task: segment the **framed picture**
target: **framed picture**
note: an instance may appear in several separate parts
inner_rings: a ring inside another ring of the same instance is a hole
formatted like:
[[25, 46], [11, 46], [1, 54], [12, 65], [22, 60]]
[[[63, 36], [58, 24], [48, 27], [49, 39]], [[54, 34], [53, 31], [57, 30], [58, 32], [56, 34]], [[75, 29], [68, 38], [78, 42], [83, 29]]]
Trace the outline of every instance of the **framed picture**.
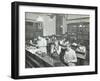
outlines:
[[97, 23], [97, 7], [95, 6], [91, 6], [71, 5], [57, 4], [41, 3], [21, 2], [12, 2], [12, 46], [11, 73], [11, 77], [15, 79], [35, 78], [48, 77], [66, 76], [79, 75], [93, 74], [97, 74]]

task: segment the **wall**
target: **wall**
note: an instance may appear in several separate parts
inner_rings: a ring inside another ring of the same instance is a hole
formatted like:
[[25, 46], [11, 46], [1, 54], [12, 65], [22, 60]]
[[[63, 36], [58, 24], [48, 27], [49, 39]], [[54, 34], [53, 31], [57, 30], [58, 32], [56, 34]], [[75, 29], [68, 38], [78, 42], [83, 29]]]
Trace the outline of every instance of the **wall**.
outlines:
[[[67, 28], [68, 24], [75, 23], [85, 22], [89, 22], [89, 16], [87, 15], [78, 15], [72, 14], [68, 14], [68, 16], [67, 14], [65, 18], [63, 18], [64, 23], [63, 21], [63, 32], [64, 34], [67, 30]], [[67, 19], [67, 20], [66, 21], [66, 19]]]
[[[1, 0], [0, 5], [0, 38], [1, 36], [0, 43], [0, 81], [14, 81], [14, 80], [10, 78], [10, 73], [11, 65], [10, 67], [11, 63], [10, 64], [11, 60], [11, 7], [10, 5], [12, 1], [15, 1], [13, 0]], [[51, 78], [47, 78], [31, 79], [27, 79], [23, 81], [100, 81], [100, 74], [96, 75], [91, 75], [75, 76], [59, 77]], [[100, 0], [20, 0], [23, 1], [38, 2], [51, 3], [66, 4], [81, 5], [96, 6], [98, 6], [99, 7], [98, 11], [99, 9], [98, 13], [99, 15], [100, 13]], [[98, 61], [100, 62], [100, 50], [98, 50], [98, 55], [99, 53], [98, 58], [99, 58]], [[98, 25], [98, 31], [100, 31], [100, 23], [98, 23], [99, 27]], [[99, 49], [100, 47], [100, 42], [99, 41], [98, 45]], [[100, 20], [100, 15], [98, 17], [99, 22]], [[100, 37], [99, 35], [98, 42], [99, 40], [100, 41]], [[100, 68], [100, 63], [99, 63], [98, 67]], [[100, 32], [97, 33], [100, 35]], [[22, 81], [24, 80], [19, 80]], [[100, 73], [100, 69], [99, 70]]]
[[38, 17], [39, 15], [43, 20], [43, 35], [45, 36], [49, 35], [56, 34], [56, 29], [55, 31], [56, 27], [55, 22], [56, 24], [55, 19], [55, 15], [51, 20], [50, 16], [46, 15], [48, 14], [43, 14], [39, 13], [41, 14], [37, 13], [36, 14], [34, 13], [27, 13], [26, 16], [26, 20], [31, 20], [36, 21], [36, 20]]
[[44, 26], [43, 33], [44, 31], [44, 36], [55, 34], [56, 34], [56, 29], [55, 25], [56, 27], [55, 22], [55, 17], [52, 18], [52, 19], [48, 16], [46, 16], [42, 17], [44, 18]]

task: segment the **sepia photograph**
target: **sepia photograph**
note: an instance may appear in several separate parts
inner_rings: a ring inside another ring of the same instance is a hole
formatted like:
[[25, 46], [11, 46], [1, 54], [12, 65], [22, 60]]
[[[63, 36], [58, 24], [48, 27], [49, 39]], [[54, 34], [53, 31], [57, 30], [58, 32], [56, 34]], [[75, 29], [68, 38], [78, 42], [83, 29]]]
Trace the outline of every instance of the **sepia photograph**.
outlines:
[[85, 66], [89, 65], [89, 36], [90, 20], [90, 16], [85, 14], [66, 14], [48, 13], [41, 13], [29, 12], [25, 12], [25, 68], [31, 68], [56, 67], [60, 67], [77, 66]]

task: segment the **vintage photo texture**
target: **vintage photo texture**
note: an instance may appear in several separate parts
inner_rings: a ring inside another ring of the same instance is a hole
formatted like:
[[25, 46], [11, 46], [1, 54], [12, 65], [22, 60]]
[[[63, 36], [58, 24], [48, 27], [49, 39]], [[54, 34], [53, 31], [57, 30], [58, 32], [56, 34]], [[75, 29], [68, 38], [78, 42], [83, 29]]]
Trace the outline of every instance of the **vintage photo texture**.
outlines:
[[90, 20], [89, 22], [90, 17], [89, 15], [79, 14], [68, 14], [48, 13], [41, 13], [29, 12], [25, 12], [25, 68], [32, 68], [49, 67], [58, 67], [79, 66], [84, 66], [89, 65], [89, 31], [90, 33], [89, 28]]

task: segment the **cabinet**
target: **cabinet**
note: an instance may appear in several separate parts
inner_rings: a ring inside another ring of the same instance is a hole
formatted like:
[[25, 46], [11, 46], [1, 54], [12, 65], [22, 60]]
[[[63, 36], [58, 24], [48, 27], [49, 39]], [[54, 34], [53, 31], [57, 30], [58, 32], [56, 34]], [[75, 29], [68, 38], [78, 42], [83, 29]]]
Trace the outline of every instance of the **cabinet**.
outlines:
[[87, 22], [81, 22], [77, 23], [73, 23], [67, 24], [67, 29], [68, 35], [71, 39], [69, 40], [76, 39], [79, 44], [79, 41], [84, 41], [84, 44], [87, 44], [88, 46], [89, 42], [89, 23]]
[[38, 36], [43, 36], [43, 23], [41, 22], [32, 22], [26, 21], [25, 24], [25, 36], [26, 40], [29, 40], [34, 38]]

